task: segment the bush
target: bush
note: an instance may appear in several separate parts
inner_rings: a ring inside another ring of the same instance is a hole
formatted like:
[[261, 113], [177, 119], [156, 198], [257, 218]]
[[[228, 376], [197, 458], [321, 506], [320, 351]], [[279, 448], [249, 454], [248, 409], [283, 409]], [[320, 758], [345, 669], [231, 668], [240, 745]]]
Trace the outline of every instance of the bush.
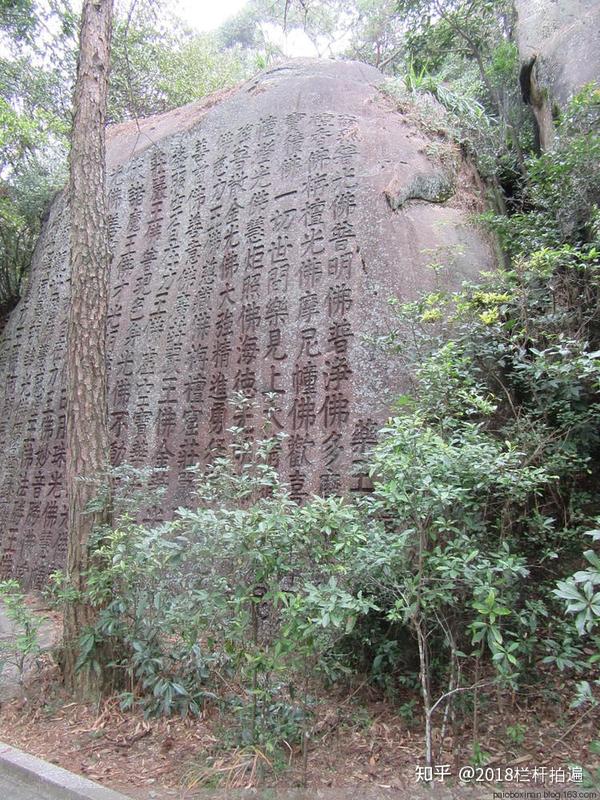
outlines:
[[[412, 393], [398, 400], [399, 415], [389, 423], [373, 456], [374, 506], [389, 522], [373, 575], [380, 589], [373, 589], [374, 601], [387, 618], [410, 626], [419, 645], [421, 681], [427, 727], [435, 710], [448, 707], [460, 685], [474, 690], [474, 737], [477, 741], [477, 691], [487, 655], [499, 681], [516, 685], [540, 660], [574, 676], [595, 670], [598, 659], [597, 614], [597, 552], [581, 545], [600, 508], [596, 487], [600, 476], [600, 343], [599, 306], [600, 250], [592, 202], [597, 185], [593, 124], [597, 96], [577, 97], [563, 124], [557, 151], [531, 160], [527, 179], [532, 208], [510, 217], [496, 217], [511, 261], [510, 269], [483, 276], [481, 282], [454, 293], [439, 291], [398, 307], [398, 329], [385, 342], [403, 361], [414, 382]], [[578, 698], [594, 699], [591, 682], [579, 683]]]
[[25, 601], [25, 596], [18, 581], [12, 579], [0, 582], [0, 600], [3, 605], [5, 614], [10, 623], [12, 629], [8, 635], [0, 639], [0, 675], [6, 666], [11, 666], [16, 670], [18, 681], [22, 687], [26, 670], [36, 663], [43, 650], [39, 640], [39, 631], [45, 619], [31, 611]]
[[[344, 668], [335, 658], [335, 643], [352, 629], [357, 617], [369, 611], [373, 604], [352, 586], [346, 572], [349, 556], [367, 536], [359, 510], [341, 498], [317, 498], [301, 507], [294, 503], [269, 462], [271, 450], [281, 444], [277, 437], [257, 442], [255, 457], [250, 459], [242, 429], [232, 430], [236, 439], [230, 456], [218, 458], [204, 474], [198, 470], [197, 507], [178, 509], [173, 520], [151, 528], [136, 522], [130, 510], [118, 518], [113, 529], [99, 532], [87, 581], [88, 598], [98, 610], [97, 625], [83, 634], [81, 668], [107, 649], [115, 655], [109, 667], [120, 679], [123, 705], [141, 704], [147, 714], [200, 713], [204, 703], [220, 700], [239, 717], [242, 742], [274, 748], [276, 731], [289, 733], [294, 719], [305, 725], [310, 717], [309, 686], [318, 672], [331, 674]], [[68, 587], [61, 588], [62, 596], [68, 599]]]
[[589, 84], [574, 96], [558, 124], [555, 144], [552, 149], [538, 156], [532, 155], [526, 160], [527, 171], [519, 206], [511, 217], [489, 213], [484, 217], [499, 236], [505, 252], [514, 259], [524, 255], [529, 256], [544, 248], [560, 248], [567, 244], [576, 246], [584, 242], [592, 242], [598, 235], [598, 207], [600, 200], [600, 87]]

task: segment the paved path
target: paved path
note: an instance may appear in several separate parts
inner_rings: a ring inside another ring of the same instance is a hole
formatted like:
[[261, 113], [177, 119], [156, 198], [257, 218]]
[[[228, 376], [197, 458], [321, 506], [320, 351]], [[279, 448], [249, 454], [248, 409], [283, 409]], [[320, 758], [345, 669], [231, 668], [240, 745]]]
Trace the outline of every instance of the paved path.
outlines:
[[126, 796], [113, 791], [49, 763], [4, 744], [0, 743], [0, 799], [5, 800], [129, 800]]

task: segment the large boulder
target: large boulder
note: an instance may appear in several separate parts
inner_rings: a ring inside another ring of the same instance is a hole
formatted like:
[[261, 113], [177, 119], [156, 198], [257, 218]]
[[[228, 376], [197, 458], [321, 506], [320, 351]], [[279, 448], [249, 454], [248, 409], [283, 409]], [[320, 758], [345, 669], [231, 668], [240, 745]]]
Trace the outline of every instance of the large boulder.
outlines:
[[[391, 320], [390, 297], [408, 300], [423, 291], [459, 283], [494, 265], [493, 250], [469, 218], [480, 205], [474, 175], [463, 165], [450, 172], [437, 158], [443, 149], [390, 103], [381, 92], [382, 75], [365, 64], [299, 60], [269, 71], [236, 90], [155, 118], [115, 127], [108, 135], [110, 224], [113, 250], [108, 329], [110, 430], [112, 463], [168, 467], [163, 516], [190, 497], [193, 478], [187, 466], [207, 462], [228, 443], [230, 426], [244, 426], [249, 437], [259, 436], [269, 393], [275, 400], [274, 429], [288, 434], [274, 459], [298, 501], [312, 493], [366, 492], [365, 456], [405, 379], [394, 360], [372, 341], [388, 332]], [[55, 201], [37, 247], [27, 292], [8, 322], [0, 347], [0, 526], [2, 571], [38, 587], [51, 571], [64, 565], [66, 549], [65, 448], [65, 341], [69, 288], [68, 197], [64, 194]], [[236, 411], [228, 402], [237, 391], [254, 401], [253, 409]], [[442, 262], [449, 268], [443, 273], [429, 265]]]
[[522, 68], [521, 77], [524, 99], [531, 104], [538, 123], [542, 148], [551, 146], [553, 135], [553, 117], [554, 107], [563, 108], [571, 97], [586, 84], [600, 80], [600, 2], [596, 0], [516, 0], [517, 20], [517, 37]]

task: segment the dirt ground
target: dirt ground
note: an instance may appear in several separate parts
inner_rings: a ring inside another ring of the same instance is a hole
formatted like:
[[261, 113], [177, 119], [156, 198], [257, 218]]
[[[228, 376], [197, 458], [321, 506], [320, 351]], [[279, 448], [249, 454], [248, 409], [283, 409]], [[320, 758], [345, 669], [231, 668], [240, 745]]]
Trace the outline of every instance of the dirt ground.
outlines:
[[[215, 706], [207, 706], [200, 718], [145, 719], [140, 710], [122, 711], [117, 696], [94, 706], [73, 703], [61, 687], [59, 670], [47, 652], [38, 668], [29, 670], [24, 694], [0, 702], [0, 740], [140, 800], [186, 800], [215, 789], [234, 790], [269, 788], [280, 791], [306, 787], [310, 792], [339, 790], [345, 798], [351, 790], [360, 790], [360, 797], [407, 796], [407, 789], [420, 789], [417, 770], [424, 765], [423, 720], [412, 708], [418, 708], [418, 697], [408, 695], [392, 703], [364, 683], [318, 696], [310, 739], [304, 759], [300, 747], [285, 745], [275, 754], [223, 742], [231, 738], [231, 720]], [[570, 709], [571, 688], [538, 676], [535, 691], [531, 686], [526, 694], [505, 695], [491, 692], [482, 697], [478, 737], [481, 754], [478, 764], [493, 781], [472, 782], [471, 786], [490, 788], [507, 769], [519, 770], [519, 788], [540, 788], [542, 776], [549, 787], [580, 790], [595, 783], [600, 797], [600, 709]], [[473, 732], [469, 724], [461, 724], [440, 738], [442, 731], [434, 730], [436, 763], [446, 770], [439, 785], [456, 786], [459, 769], [473, 764]], [[27, 603], [44, 616], [47, 642], [54, 643], [60, 638], [61, 616], [44, 607], [40, 597], [31, 595]], [[572, 764], [585, 768], [582, 783], [568, 781]], [[520, 725], [518, 737], [513, 731], [516, 724]], [[504, 780], [504, 788], [514, 784]]]
[[[118, 698], [107, 699], [99, 707], [70, 703], [58, 683], [58, 669], [48, 663], [38, 674], [32, 673], [26, 696], [3, 703], [0, 715], [0, 740], [139, 799], [193, 798], [199, 790], [268, 787], [287, 790], [304, 785], [303, 758], [298, 748], [284, 747], [276, 758], [246, 747], [225, 750], [221, 744], [228, 720], [214, 707], [206, 709], [200, 719], [145, 719], [140, 711], [120, 711]], [[307, 789], [374, 790], [377, 797], [405, 795], [407, 787], [416, 787], [416, 766], [424, 764], [421, 718], [399, 715], [396, 709], [359, 685], [351, 691], [321, 698], [307, 755], [306, 782]], [[600, 737], [598, 713], [567, 708], [568, 704], [539, 697], [535, 707], [526, 704], [517, 696], [488, 699], [479, 736], [486, 769], [518, 768], [531, 777], [534, 767], [565, 771], [563, 790], [590, 785], [587, 772], [583, 784], [568, 783], [569, 765], [580, 765], [593, 774], [600, 766], [593, 742]], [[471, 764], [471, 732], [467, 726], [440, 742], [437, 731], [436, 745], [441, 753], [437, 764], [449, 766], [446, 781], [455, 781], [459, 767]], [[517, 722], [523, 726], [523, 741], [516, 743], [507, 730]]]

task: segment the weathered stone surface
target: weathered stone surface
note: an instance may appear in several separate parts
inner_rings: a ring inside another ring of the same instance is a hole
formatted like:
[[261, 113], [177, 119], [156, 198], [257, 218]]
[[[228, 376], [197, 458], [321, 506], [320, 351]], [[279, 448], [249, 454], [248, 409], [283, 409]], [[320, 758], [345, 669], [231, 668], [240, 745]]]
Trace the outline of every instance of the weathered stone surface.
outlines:
[[536, 120], [539, 145], [543, 151], [552, 148], [555, 135], [554, 115], [557, 107], [564, 107], [571, 97], [585, 84], [600, 81], [600, 3], [596, 0], [516, 0], [516, 8], [518, 13], [517, 34], [521, 64], [520, 80], [523, 98], [531, 107]]
[[[427, 154], [427, 140], [388, 104], [377, 88], [383, 78], [375, 69], [359, 64], [301, 60], [267, 72], [213, 104], [204, 102], [149, 120], [118, 127], [109, 135], [110, 199], [113, 255], [108, 332], [110, 424], [113, 462], [170, 467], [164, 514], [189, 497], [191, 478], [186, 466], [206, 462], [228, 442], [228, 427], [243, 424], [251, 437], [260, 430], [267, 392], [276, 395], [275, 429], [288, 433], [278, 457], [279, 468], [298, 500], [313, 492], [362, 491], [368, 488], [363, 459], [404, 380], [396, 364], [367, 338], [388, 332], [390, 317], [389, 297], [408, 299], [443, 282], [455, 284], [494, 264], [489, 244], [467, 216], [477, 203], [468, 170], [456, 176], [457, 191], [443, 204], [438, 189], [424, 201], [422, 192], [408, 192], [399, 211], [391, 210], [385, 189], [421, 185], [423, 176], [442, 175], [443, 167]], [[64, 361], [68, 291], [68, 207], [64, 196], [56, 200], [37, 247], [29, 288], [5, 329], [0, 349], [0, 518], [2, 570], [38, 586], [65, 558], [64, 430], [65, 426]], [[235, 415], [227, 401], [238, 390], [256, 402], [251, 414]], [[445, 261], [450, 271], [441, 277], [426, 265]]]
[[528, 64], [536, 57], [535, 67], [539, 86], [547, 91], [552, 99], [561, 105], [565, 104], [573, 93], [587, 83], [600, 80], [600, 3], [596, 0], [516, 0], [518, 19], [517, 31], [520, 55], [523, 63]]
[[450, 199], [454, 192], [454, 183], [443, 171], [429, 174], [417, 173], [407, 185], [397, 186], [393, 184], [386, 188], [385, 193], [391, 208], [396, 211], [401, 208], [410, 200], [422, 200], [434, 203], [441, 203]]

